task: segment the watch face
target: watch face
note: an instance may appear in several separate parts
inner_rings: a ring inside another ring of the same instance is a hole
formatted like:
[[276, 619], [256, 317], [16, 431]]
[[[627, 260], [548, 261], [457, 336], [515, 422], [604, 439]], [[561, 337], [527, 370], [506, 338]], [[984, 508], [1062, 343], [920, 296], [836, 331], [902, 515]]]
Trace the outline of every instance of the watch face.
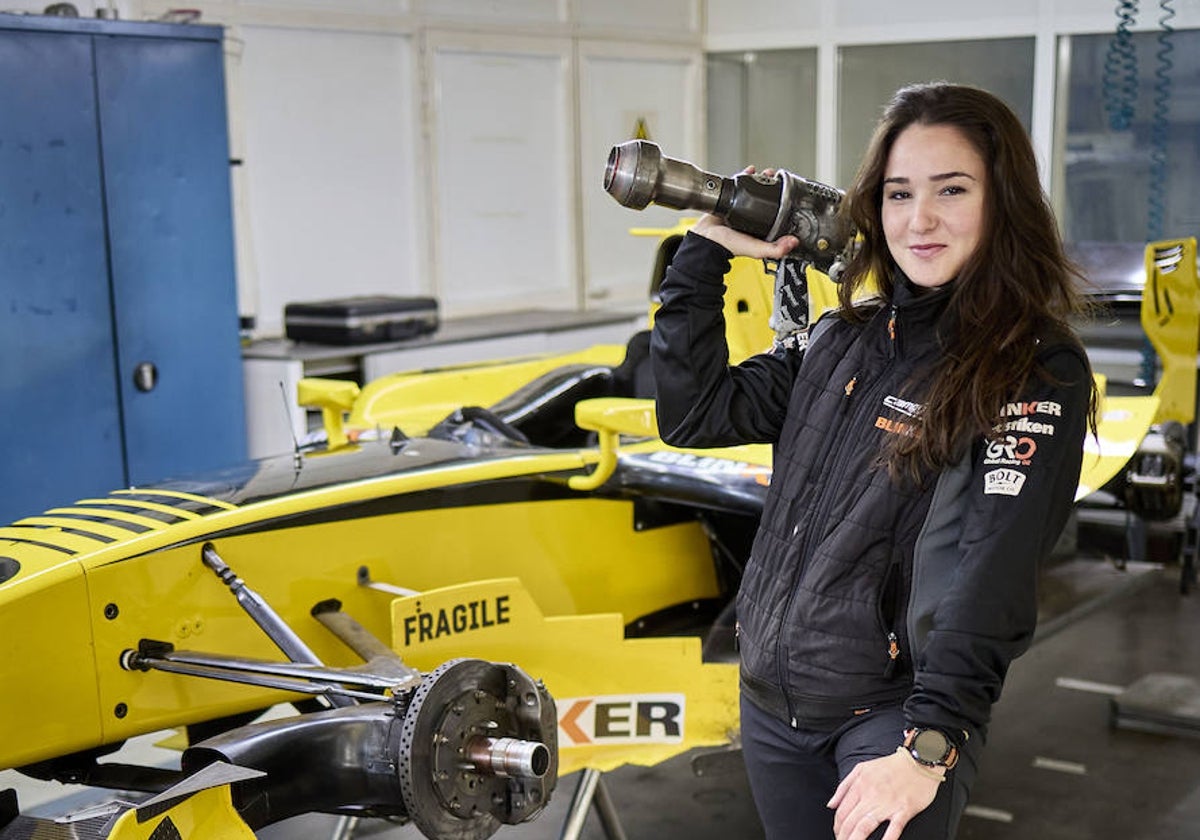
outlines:
[[945, 760], [949, 751], [949, 744], [947, 739], [940, 731], [931, 729], [919, 730], [913, 742], [913, 749], [922, 760], [932, 762], [940, 762]]

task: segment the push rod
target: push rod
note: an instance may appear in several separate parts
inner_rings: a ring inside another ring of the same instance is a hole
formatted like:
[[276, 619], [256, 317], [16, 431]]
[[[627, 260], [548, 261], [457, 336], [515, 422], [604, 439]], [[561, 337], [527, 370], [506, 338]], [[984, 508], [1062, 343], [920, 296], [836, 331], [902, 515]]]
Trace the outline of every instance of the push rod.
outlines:
[[[317, 656], [266, 602], [258, 593], [245, 584], [221, 558], [212, 543], [205, 543], [201, 551], [202, 560], [232, 592], [243, 609], [292, 662], [319, 665], [323, 664]], [[325, 696], [332, 705], [342, 707], [353, 705], [355, 701], [347, 696], [333, 694]]]
[[222, 665], [189, 661], [189, 657], [177, 657], [173, 654], [146, 655], [128, 649], [122, 654], [121, 663], [126, 670], [153, 670], [212, 679], [325, 697], [335, 706], [355, 705], [357, 700], [378, 701], [386, 699], [381, 694], [347, 688], [339, 684], [324, 683], [307, 678], [277, 674], [255, 670], [232, 669]]

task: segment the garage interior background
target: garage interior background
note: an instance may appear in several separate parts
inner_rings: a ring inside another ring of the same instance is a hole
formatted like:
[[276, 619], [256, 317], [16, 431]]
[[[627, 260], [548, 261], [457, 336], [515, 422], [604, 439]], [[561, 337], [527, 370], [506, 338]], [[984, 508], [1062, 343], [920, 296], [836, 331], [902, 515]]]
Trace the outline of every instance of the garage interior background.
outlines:
[[[1138, 56], [1138, 106], [1128, 129], [1113, 130], [1105, 113], [1114, 91], [1104, 84], [1105, 59], [1118, 21], [1115, 4], [1093, 0], [1016, 0], [1003, 4], [941, 0], [654, 0], [233, 0], [192, 4], [203, 23], [224, 26], [226, 88], [233, 191], [238, 309], [249, 339], [280, 336], [285, 303], [360, 295], [425, 295], [437, 297], [443, 318], [495, 317], [533, 308], [572, 312], [613, 311], [644, 318], [655, 238], [630, 236], [630, 227], [668, 227], [680, 214], [655, 207], [638, 214], [616, 205], [602, 190], [603, 167], [611, 145], [641, 134], [710, 170], [732, 174], [747, 163], [784, 167], [829, 183], [848, 183], [882, 102], [903, 82], [941, 78], [980, 84], [1007, 98], [1029, 127], [1068, 240], [1141, 242], [1159, 236], [1189, 236], [1200, 230], [1200, 191], [1182, 186], [1197, 183], [1200, 163], [1200, 0], [1169, 1], [1172, 49], [1166, 74], [1156, 76], [1160, 3], [1144, 3], [1132, 30]], [[279, 401], [279, 375], [247, 395], [252, 456], [291, 447]], [[158, 20], [174, 7], [155, 0], [77, 1], [79, 15]], [[46, 3], [8, 0], [5, 10], [41, 13]], [[474, 346], [479, 358], [511, 354], [506, 344]], [[264, 446], [253, 434], [267, 417], [279, 420]], [[1152, 179], [1154, 143], [1167, 155], [1161, 179]], [[394, 367], [434, 364], [434, 357], [395, 357]]]
[[[1144, 226], [1148, 108], [1126, 137], [1106, 129], [1100, 83], [1105, 47], [1117, 23], [1112, 3], [1089, 0], [1017, 0], [1002, 4], [924, 0], [900, 4], [863, 0], [432, 0], [263, 0], [188, 4], [202, 12], [201, 22], [226, 26], [227, 86], [235, 186], [239, 305], [259, 335], [280, 334], [284, 303], [353, 294], [434, 295], [448, 316], [539, 308], [643, 307], [654, 241], [628, 236], [630, 226], [665, 224], [676, 215], [656, 208], [636, 217], [604, 195], [600, 184], [607, 150], [641, 128], [668, 152], [724, 173], [747, 163], [783, 166], [826, 182], [846, 184], [882, 101], [901, 81], [941, 78], [980, 83], [1005, 96], [1027, 120], [1071, 239], [1142, 240]], [[1170, 105], [1172, 183], [1196, 183], [1200, 119], [1199, 34], [1200, 1], [1177, 0]], [[1166, 235], [1188, 235], [1200, 228], [1197, 191], [1174, 190], [1166, 219]], [[164, 2], [83, 2], [75, 3], [83, 16], [111, 7], [125, 20], [155, 18], [173, 8]], [[1158, 4], [1143, 3], [1136, 30], [1157, 29]], [[1152, 41], [1143, 52], [1142, 85], [1154, 84]], [[8, 0], [7, 9], [41, 12], [46, 3]]]

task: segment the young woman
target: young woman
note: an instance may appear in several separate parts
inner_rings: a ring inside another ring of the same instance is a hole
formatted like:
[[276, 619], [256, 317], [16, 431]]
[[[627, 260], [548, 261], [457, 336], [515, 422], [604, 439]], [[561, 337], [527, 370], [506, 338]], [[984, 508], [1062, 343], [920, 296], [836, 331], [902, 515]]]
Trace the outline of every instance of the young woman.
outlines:
[[[768, 243], [734, 231], [713, 215], [702, 218], [687, 236], [662, 284], [652, 343], [660, 431], [667, 442], [686, 447], [769, 441], [775, 445], [773, 479], [737, 602], [744, 754], [757, 807], [769, 838], [951, 838], [966, 802], [994, 704], [1011, 661], [1029, 646], [1036, 623], [1035, 577], [1066, 521], [1080, 472], [1083, 436], [1095, 415], [1094, 383], [1084, 351], [1067, 322], [1082, 304], [1050, 210], [1039, 185], [1035, 156], [1021, 123], [1002, 101], [977, 88], [940, 83], [905, 87], [889, 103], [842, 208], [863, 238], [840, 288], [841, 307], [814, 325], [806, 352], [776, 350], [729, 367], [722, 318], [722, 279], [732, 255], [777, 259], [798, 245], [792, 236]], [[869, 280], [878, 294], [862, 299]]]

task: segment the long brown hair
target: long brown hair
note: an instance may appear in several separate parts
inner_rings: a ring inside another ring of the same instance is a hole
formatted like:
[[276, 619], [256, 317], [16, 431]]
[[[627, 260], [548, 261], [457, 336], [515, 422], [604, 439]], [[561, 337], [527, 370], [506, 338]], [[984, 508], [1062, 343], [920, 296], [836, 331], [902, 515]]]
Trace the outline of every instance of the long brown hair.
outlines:
[[[895, 437], [886, 457], [891, 473], [916, 477], [924, 471], [953, 464], [969, 441], [990, 433], [999, 420], [1003, 405], [1017, 396], [1030, 375], [1045, 375], [1036, 366], [1037, 336], [1070, 335], [1069, 317], [1088, 309], [1080, 289], [1081, 274], [1065, 255], [1054, 215], [1039, 183], [1035, 154], [1026, 131], [1012, 110], [996, 96], [975, 87], [938, 82], [903, 87], [886, 107], [841, 210], [862, 236], [861, 245], [845, 272], [839, 293], [843, 317], [863, 321], [868, 309], [857, 303], [864, 284], [872, 278], [886, 303], [892, 301], [898, 268], [886, 244], [881, 215], [885, 170], [893, 144], [901, 132], [912, 124], [951, 126], [959, 130], [983, 160], [986, 172], [984, 229], [978, 245], [953, 282], [948, 308], [942, 321], [945, 352], [934, 371], [921, 420], [919, 435]], [[1096, 392], [1093, 384], [1089, 413], [1090, 426], [1095, 430]]]

